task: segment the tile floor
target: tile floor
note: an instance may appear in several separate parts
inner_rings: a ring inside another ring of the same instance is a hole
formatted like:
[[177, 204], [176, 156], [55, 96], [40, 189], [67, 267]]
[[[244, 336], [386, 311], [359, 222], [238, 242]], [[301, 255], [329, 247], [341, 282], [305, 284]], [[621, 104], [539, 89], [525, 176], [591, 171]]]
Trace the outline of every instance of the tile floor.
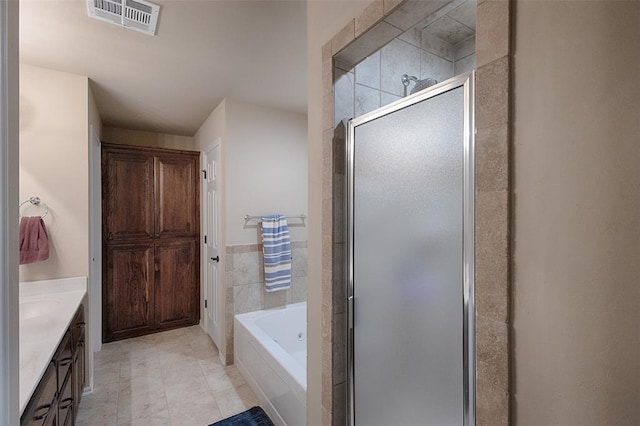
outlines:
[[258, 404], [255, 395], [234, 366], [224, 367], [219, 359], [217, 349], [210, 339], [198, 325], [116, 342], [104, 344], [101, 351], [95, 354], [94, 393], [84, 396], [80, 404], [76, 424], [81, 426], [158, 425], [181, 426], [203, 426], [242, 411]]

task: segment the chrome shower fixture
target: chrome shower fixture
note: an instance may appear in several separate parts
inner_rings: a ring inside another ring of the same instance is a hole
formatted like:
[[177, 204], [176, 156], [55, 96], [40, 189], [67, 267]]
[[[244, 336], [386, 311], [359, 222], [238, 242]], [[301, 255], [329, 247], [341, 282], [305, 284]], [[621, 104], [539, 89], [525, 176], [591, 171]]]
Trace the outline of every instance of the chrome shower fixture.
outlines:
[[425, 79], [420, 80], [414, 76], [409, 76], [408, 74], [404, 74], [401, 76], [401, 80], [404, 87], [404, 94], [403, 96], [407, 97], [407, 89], [411, 81], [415, 83], [414, 87], [410, 90], [410, 95], [434, 85], [438, 83], [437, 80], [429, 77]]

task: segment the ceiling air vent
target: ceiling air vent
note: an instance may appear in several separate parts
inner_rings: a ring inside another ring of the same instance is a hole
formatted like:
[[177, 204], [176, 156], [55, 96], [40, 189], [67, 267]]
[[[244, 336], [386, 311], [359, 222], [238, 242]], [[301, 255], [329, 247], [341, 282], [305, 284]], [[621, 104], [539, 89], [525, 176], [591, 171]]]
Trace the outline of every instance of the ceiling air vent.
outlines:
[[120, 26], [131, 29], [151, 35], [155, 34], [160, 6], [143, 0], [87, 0], [89, 16], [96, 19], [113, 23]]

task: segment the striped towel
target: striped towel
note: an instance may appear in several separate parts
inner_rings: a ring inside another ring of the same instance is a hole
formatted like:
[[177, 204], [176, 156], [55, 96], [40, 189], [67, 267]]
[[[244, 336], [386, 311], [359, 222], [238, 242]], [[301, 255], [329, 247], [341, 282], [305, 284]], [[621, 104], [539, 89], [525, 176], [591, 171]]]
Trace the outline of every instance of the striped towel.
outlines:
[[291, 284], [291, 254], [290, 237], [287, 222], [284, 215], [279, 214], [275, 215], [262, 216], [262, 237], [264, 257], [265, 283], [267, 292], [289, 289]]

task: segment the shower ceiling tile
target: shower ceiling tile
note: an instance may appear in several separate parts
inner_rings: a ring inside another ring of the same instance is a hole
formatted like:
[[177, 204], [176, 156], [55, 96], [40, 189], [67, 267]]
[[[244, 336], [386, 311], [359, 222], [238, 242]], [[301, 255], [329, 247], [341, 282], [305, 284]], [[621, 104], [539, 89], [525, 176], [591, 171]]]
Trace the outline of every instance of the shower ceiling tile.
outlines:
[[430, 78], [428, 77], [434, 78], [439, 82], [444, 81], [454, 76], [454, 71], [453, 62], [447, 60], [427, 52], [422, 52], [420, 79]]
[[454, 47], [454, 60], [458, 60], [475, 53], [476, 46], [476, 41], [475, 37], [471, 37], [471, 38], [464, 41], [460, 43]]
[[335, 59], [351, 64], [356, 64], [362, 61], [373, 52], [381, 48], [403, 32], [401, 30], [383, 21], [381, 21], [360, 37], [356, 39], [343, 50], [335, 55]]
[[476, 29], [476, 20], [477, 2], [473, 0], [469, 0], [462, 5], [448, 13], [447, 15], [451, 18], [457, 21], [474, 30]]
[[425, 32], [436, 36], [453, 45], [455, 45], [469, 38], [475, 34], [474, 30], [449, 17], [445, 15], [425, 28]]
[[414, 27], [398, 36], [399, 39], [407, 42], [415, 46], [420, 47], [421, 45], [421, 32], [419, 29]]
[[449, 2], [449, 0], [426, 1], [422, 0], [407, 0], [391, 15], [386, 17], [385, 21], [394, 26], [403, 30], [407, 30], [414, 26], [425, 16], [431, 15], [433, 13], [446, 6]]
[[446, 59], [453, 60], [455, 55], [454, 47], [440, 38], [426, 32], [422, 32], [422, 49]]

